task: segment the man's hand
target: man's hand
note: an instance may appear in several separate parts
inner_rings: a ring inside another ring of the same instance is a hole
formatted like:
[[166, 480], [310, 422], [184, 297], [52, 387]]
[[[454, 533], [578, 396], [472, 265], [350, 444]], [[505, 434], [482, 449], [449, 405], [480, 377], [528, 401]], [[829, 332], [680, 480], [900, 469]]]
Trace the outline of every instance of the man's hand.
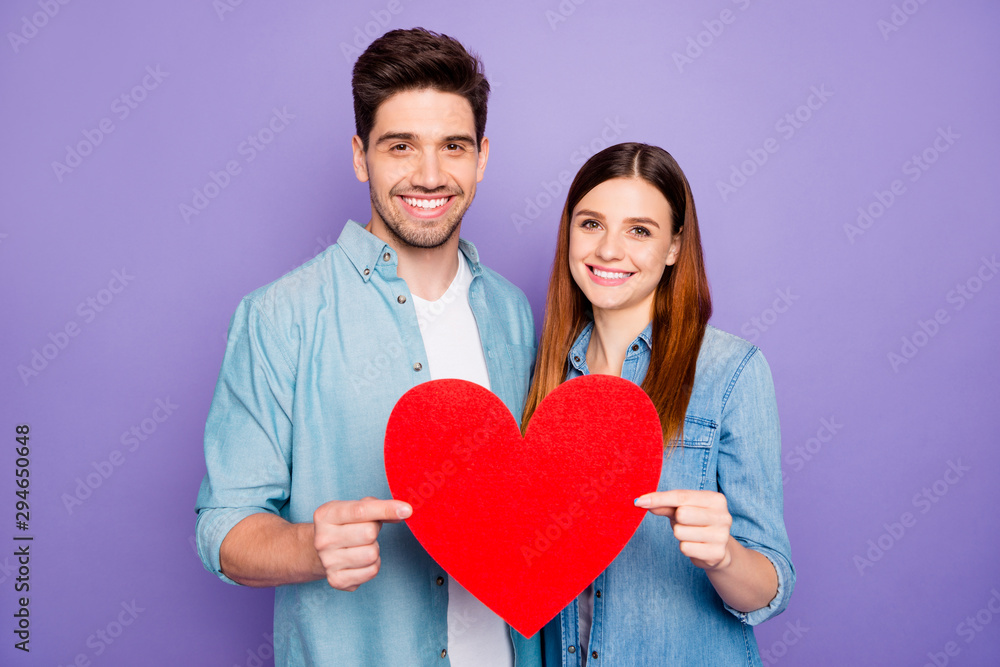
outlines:
[[372, 496], [356, 501], [330, 501], [320, 506], [314, 513], [314, 545], [326, 573], [326, 578], [330, 586], [339, 590], [354, 591], [362, 584], [374, 578], [379, 570], [381, 563], [377, 538], [383, 522], [398, 522], [407, 518], [412, 514], [412, 506], [402, 501], [377, 499]]
[[680, 543], [680, 551], [691, 560], [694, 565], [705, 570], [725, 569], [732, 561], [731, 547], [734, 541], [730, 535], [732, 520], [725, 496], [718, 492], [703, 490], [672, 490], [646, 494], [636, 499], [636, 506], [648, 509], [653, 514], [669, 517], [675, 537]]

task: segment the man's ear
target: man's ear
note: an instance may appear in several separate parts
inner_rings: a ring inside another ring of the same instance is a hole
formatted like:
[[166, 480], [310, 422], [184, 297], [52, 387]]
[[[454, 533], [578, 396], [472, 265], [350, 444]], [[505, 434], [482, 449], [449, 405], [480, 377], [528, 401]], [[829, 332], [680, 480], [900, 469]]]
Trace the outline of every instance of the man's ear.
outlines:
[[359, 135], [354, 135], [352, 139], [353, 165], [358, 180], [366, 183], [369, 179], [366, 157], [362, 141]]
[[674, 265], [676, 262], [682, 245], [683, 239], [682, 235], [683, 227], [675, 234], [673, 236], [666, 260], [665, 264], [668, 266]]
[[477, 171], [477, 183], [482, 181], [488, 157], [489, 149], [489, 142], [488, 138], [484, 136], [480, 144], [478, 156]]

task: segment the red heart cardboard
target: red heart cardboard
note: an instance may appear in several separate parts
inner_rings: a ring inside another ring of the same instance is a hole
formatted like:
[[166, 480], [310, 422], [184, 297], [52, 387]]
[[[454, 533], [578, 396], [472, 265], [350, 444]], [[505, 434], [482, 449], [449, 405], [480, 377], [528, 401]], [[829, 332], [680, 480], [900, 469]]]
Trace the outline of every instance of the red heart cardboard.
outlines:
[[387, 477], [393, 497], [409, 502], [415, 509], [406, 524], [430, 555], [455, 579], [524, 636], [531, 637], [594, 580], [622, 550], [647, 512], [634, 506], [634, 498], [657, 489], [664, 447], [658, 414], [648, 396], [637, 385], [617, 377], [591, 374], [563, 383], [539, 404], [523, 440], [514, 417], [498, 397], [477, 384], [455, 379], [429, 381], [413, 388], [398, 400], [387, 425], [384, 454]]

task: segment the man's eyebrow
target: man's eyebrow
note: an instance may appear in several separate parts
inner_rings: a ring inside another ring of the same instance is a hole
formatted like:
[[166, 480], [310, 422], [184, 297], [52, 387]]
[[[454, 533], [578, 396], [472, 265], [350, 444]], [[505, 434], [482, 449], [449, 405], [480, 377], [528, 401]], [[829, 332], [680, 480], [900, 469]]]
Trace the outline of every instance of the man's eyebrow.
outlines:
[[[378, 137], [375, 143], [378, 144], [395, 141], [401, 141], [416, 142], [419, 138], [417, 134], [406, 132], [387, 132]], [[442, 143], [462, 143], [475, 144], [475, 139], [470, 135], [466, 134], [448, 135], [442, 139]]]
[[414, 141], [418, 138], [416, 134], [404, 132], [387, 132], [378, 137], [376, 144], [381, 144], [388, 141]]

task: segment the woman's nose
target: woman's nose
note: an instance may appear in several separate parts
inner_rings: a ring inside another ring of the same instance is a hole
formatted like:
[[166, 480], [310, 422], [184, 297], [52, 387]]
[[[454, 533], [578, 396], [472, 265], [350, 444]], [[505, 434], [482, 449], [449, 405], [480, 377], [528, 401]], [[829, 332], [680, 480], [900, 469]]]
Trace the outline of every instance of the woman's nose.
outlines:
[[612, 233], [605, 233], [598, 244], [596, 251], [597, 256], [605, 261], [621, 259], [623, 255], [623, 245], [620, 238], [616, 235]]

